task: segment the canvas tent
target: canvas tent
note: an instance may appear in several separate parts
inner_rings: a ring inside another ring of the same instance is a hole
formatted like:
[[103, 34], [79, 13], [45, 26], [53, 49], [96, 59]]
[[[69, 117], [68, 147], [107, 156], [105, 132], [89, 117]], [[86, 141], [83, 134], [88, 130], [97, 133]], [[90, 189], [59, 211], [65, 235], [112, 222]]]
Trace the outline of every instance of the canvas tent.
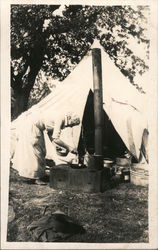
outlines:
[[[102, 74], [103, 96], [103, 107], [106, 114], [112, 125], [124, 144], [135, 158], [139, 159], [143, 133], [144, 129], [147, 129], [147, 119], [146, 115], [147, 105], [147, 95], [140, 93], [118, 69], [108, 55], [100, 45], [96, 45], [101, 49], [102, 65]], [[13, 134], [23, 124], [21, 124], [24, 120], [20, 117], [31, 116], [38, 108], [42, 112], [44, 112], [51, 116], [52, 116], [64, 109], [71, 110], [78, 113], [81, 121], [82, 121], [88, 96], [91, 90], [93, 93], [92, 55], [91, 50], [89, 50], [86, 56], [82, 60], [68, 76], [64, 81], [59, 83], [56, 88], [45, 98], [26, 112], [25, 112], [12, 122], [11, 127]], [[73, 145], [76, 147], [78, 146], [81, 130], [81, 123], [79, 126], [71, 128], [67, 128], [62, 135], [68, 143]], [[46, 147], [49, 158], [53, 158], [55, 153], [46, 136]]]

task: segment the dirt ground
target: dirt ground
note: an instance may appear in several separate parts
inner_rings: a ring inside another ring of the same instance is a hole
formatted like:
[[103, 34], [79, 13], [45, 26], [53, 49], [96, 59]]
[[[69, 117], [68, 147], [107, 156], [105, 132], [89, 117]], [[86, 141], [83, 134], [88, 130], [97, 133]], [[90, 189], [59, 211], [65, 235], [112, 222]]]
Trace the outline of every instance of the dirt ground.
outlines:
[[12, 242], [30, 242], [34, 241], [31, 234], [27, 229], [27, 227], [32, 221], [40, 218], [48, 205], [48, 209], [53, 212], [60, 210], [66, 214], [78, 220], [81, 225], [85, 228], [86, 232], [85, 234], [81, 234], [74, 235], [63, 241], [68, 242], [107, 243], [129, 243], [148, 242], [148, 187], [135, 186], [130, 183], [119, 183], [114, 180], [110, 183], [106, 191], [102, 193], [81, 193], [59, 190], [55, 190], [49, 187], [49, 182], [44, 186], [24, 183], [14, 170], [11, 169], [10, 178], [10, 185], [9, 204], [12, 209], [11, 213], [12, 221], [8, 223], [8, 230], [7, 241]]

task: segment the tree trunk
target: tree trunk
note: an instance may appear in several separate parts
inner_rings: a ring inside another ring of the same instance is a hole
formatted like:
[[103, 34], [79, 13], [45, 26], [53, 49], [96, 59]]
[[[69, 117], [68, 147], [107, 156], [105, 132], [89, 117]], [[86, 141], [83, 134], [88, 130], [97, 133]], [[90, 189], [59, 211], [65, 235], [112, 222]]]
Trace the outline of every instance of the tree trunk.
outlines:
[[27, 105], [28, 99], [25, 93], [26, 92], [23, 92], [19, 93], [15, 93], [15, 97], [16, 96], [14, 104], [11, 111], [12, 111], [11, 113], [12, 119], [16, 119], [19, 115], [27, 109]]
[[[38, 73], [40, 69], [42, 64], [43, 59], [42, 57], [40, 58], [41, 60], [37, 62], [39, 63], [32, 64], [32, 66], [29, 73], [28, 74], [27, 79], [27, 83], [23, 88], [21, 83], [21, 88], [15, 89], [14, 87], [15, 101], [14, 106], [12, 109], [12, 119], [14, 119], [18, 117], [21, 113], [27, 110], [28, 106], [28, 102], [30, 94], [31, 91], [34, 85], [35, 80]], [[18, 86], [20, 86], [19, 83]], [[21, 80], [22, 82], [22, 79]]]

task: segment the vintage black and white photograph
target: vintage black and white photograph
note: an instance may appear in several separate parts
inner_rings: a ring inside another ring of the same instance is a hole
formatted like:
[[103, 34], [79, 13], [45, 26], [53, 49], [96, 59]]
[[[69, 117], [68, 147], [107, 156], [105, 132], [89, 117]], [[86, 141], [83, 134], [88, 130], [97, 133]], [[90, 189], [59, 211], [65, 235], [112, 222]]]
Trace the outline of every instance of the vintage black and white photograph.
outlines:
[[150, 244], [149, 215], [149, 195], [150, 185], [149, 180], [152, 167], [150, 159], [150, 112], [152, 79], [150, 74], [151, 28], [151, 18], [152, 12], [149, 4], [125, 4], [110, 5], [110, 1], [104, 4], [72, 3], [61, 3], [51, 1], [52, 3], [17, 3], [12, 2], [9, 6], [9, 38], [10, 42], [9, 61], [9, 76], [10, 80], [8, 84], [9, 94], [9, 122], [8, 173], [6, 243], [66, 243], [88, 243], [105, 243], [118, 243], [122, 244], [139, 243]]

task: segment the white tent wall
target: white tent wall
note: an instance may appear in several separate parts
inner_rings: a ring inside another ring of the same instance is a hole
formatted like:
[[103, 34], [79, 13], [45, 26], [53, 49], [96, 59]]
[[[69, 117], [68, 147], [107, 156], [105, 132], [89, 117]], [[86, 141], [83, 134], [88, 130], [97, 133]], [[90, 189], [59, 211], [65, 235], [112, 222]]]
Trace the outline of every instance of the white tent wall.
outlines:
[[108, 115], [112, 122], [115, 128], [124, 142], [126, 146], [133, 155], [138, 159], [140, 154], [140, 149], [144, 128], [147, 128], [147, 124], [145, 112], [147, 108], [147, 100], [145, 94], [141, 93], [129, 82], [128, 78], [124, 77], [120, 71], [114, 64], [107, 54], [106, 54], [101, 47], [102, 52], [103, 86], [103, 95], [104, 109]]
[[[139, 158], [141, 142], [142, 142], [142, 136], [144, 128], [147, 128], [147, 119], [145, 111], [147, 110], [147, 100], [146, 95], [139, 92], [120, 71], [115, 65], [114, 63], [100, 45], [96, 46], [101, 49], [102, 67], [103, 102], [103, 107], [121, 138], [131, 153], [137, 158]], [[64, 81], [58, 84], [55, 90], [40, 102], [29, 110], [23, 113], [23, 116], [28, 115], [32, 116], [34, 111], [40, 110], [41, 115], [43, 111], [48, 117], [53, 116], [60, 112], [64, 112], [66, 110], [71, 110], [78, 113], [81, 120], [82, 121], [85, 106], [90, 89], [93, 89], [93, 81], [92, 60], [91, 49], [87, 54]], [[62, 133], [65, 140], [76, 147], [78, 145], [81, 127], [81, 124], [80, 125], [69, 130]], [[12, 122], [12, 129], [16, 128], [19, 118]], [[50, 143], [46, 143], [49, 144], [49, 158], [51, 158], [54, 151], [50, 150]]]

